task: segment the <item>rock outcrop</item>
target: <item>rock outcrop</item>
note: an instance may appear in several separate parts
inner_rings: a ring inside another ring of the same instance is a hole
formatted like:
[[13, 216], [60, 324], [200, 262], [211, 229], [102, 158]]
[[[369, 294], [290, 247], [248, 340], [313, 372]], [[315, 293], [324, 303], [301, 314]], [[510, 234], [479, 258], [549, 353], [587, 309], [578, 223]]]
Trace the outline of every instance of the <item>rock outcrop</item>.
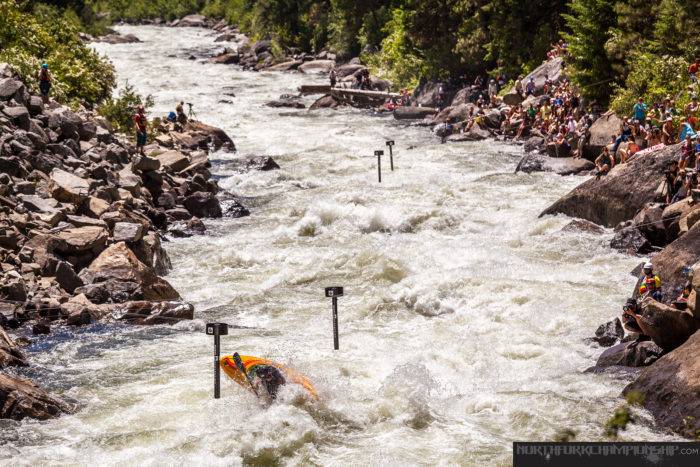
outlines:
[[657, 197], [656, 191], [662, 181], [669, 161], [677, 157], [680, 146], [675, 145], [633, 159], [626, 164], [616, 166], [609, 174], [598, 179], [591, 179], [583, 183], [546, 209], [541, 215], [560, 214], [581, 218], [609, 227], [615, 227], [618, 223], [631, 219], [648, 203], [655, 201]]
[[658, 424], [694, 439], [700, 434], [700, 357], [700, 332], [695, 332], [683, 345], [662, 357], [652, 365], [642, 371], [635, 381], [626, 387], [625, 392], [636, 391], [641, 393], [644, 397], [643, 406], [653, 414]]

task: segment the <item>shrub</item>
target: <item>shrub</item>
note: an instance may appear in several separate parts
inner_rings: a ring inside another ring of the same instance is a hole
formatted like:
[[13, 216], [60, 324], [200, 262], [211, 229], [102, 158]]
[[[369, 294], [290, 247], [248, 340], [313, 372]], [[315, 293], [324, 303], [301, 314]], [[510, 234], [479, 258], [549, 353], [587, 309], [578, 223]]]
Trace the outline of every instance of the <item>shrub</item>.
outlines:
[[686, 104], [690, 98], [687, 88], [690, 82], [686, 72], [689, 64], [683, 57], [658, 56], [650, 53], [639, 53], [634, 56], [631, 62], [631, 69], [623, 87], [615, 86], [611, 107], [619, 115], [631, 115], [633, 105], [639, 97], [643, 97], [647, 104], [664, 99], [667, 95], [676, 100], [676, 106], [680, 108]]
[[122, 133], [129, 133], [133, 131], [134, 127], [133, 117], [136, 110], [139, 105], [143, 105], [146, 109], [151, 108], [154, 104], [154, 98], [150, 95], [144, 97], [138, 94], [131, 85], [127, 82], [125, 86], [120, 92], [118, 98], [108, 98], [98, 109], [98, 113], [107, 119], [115, 130]]
[[115, 74], [112, 65], [105, 59], [84, 44], [78, 37], [79, 23], [74, 13], [60, 13], [56, 8], [45, 5], [36, 6], [34, 12], [24, 10], [12, 0], [0, 0], [0, 62], [7, 62], [15, 69], [32, 92], [39, 93], [36, 76], [43, 61], [50, 65], [54, 81], [52, 96], [58, 101], [73, 105], [83, 104], [93, 106], [109, 96], [115, 84]]

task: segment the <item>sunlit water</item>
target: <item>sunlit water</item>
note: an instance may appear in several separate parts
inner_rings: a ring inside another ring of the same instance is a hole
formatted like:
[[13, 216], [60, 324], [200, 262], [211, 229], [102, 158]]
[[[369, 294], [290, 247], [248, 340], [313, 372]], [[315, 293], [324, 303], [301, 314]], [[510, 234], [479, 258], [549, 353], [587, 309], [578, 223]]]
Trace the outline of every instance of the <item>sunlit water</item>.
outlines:
[[[540, 211], [582, 180], [546, 174], [514, 174], [522, 149], [495, 142], [440, 144], [427, 129], [410, 126], [360, 110], [318, 111], [275, 109], [262, 105], [284, 93], [293, 93], [299, 84], [322, 79], [298, 74], [256, 73], [188, 58], [222, 49], [208, 30], [123, 27], [144, 40], [141, 44], [95, 46], [114, 61], [122, 85], [126, 80], [157, 100], [152, 115], [164, 115], [180, 100], [192, 102], [200, 120], [223, 127], [235, 140], [239, 153], [211, 155], [221, 186], [243, 197], [252, 214], [247, 218], [207, 221], [209, 234], [166, 244], [175, 268], [167, 279], [197, 308], [196, 321], [171, 327], [98, 326], [45, 338], [33, 346], [31, 375], [47, 388], [80, 401], [80, 412], [48, 422], [2, 422], [0, 457], [5, 464], [171, 465], [175, 464], [460, 465], [509, 465], [513, 440], [551, 440], [559, 430], [574, 429], [578, 440], [603, 440], [602, 426], [618, 404], [625, 380], [606, 375], [583, 374], [602, 350], [584, 342], [599, 324], [615, 316], [635, 281], [627, 273], [639, 261], [614, 253], [607, 246], [611, 235], [560, 232], [568, 218], [537, 218]], [[278, 402], [266, 409], [249, 392], [224, 380], [222, 400], [212, 400], [212, 340], [203, 333], [203, 323], [212, 319], [254, 328], [232, 331], [223, 340], [224, 352], [258, 355], [287, 363], [308, 375], [320, 389], [321, 401], [308, 402], [297, 388], [286, 388]], [[330, 302], [322, 294], [328, 285], [344, 285], [346, 295], [340, 299], [340, 351], [332, 351]], [[252, 155], [273, 155], [282, 170], [239, 174], [229, 161]], [[388, 139], [396, 140], [394, 173], [384, 158], [384, 183], [377, 183], [375, 151]], [[631, 440], [664, 439], [641, 413], [643, 422], [621, 434]]]

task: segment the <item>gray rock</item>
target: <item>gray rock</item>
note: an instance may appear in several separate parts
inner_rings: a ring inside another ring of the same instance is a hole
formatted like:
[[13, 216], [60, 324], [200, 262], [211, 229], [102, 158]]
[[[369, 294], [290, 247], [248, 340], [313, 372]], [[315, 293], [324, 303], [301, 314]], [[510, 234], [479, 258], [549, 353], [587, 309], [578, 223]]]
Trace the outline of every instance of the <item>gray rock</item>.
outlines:
[[121, 222], [116, 222], [114, 226], [112, 235], [115, 242], [136, 242], [143, 238], [143, 225], [139, 223]]

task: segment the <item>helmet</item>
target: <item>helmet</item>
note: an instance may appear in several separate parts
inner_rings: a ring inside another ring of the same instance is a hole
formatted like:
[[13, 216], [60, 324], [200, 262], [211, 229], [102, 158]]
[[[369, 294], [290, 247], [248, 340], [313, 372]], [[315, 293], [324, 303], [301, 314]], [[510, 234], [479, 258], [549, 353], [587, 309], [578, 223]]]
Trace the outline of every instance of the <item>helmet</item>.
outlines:
[[653, 270], [653, 266], [651, 262], [646, 262], [643, 267], [644, 272], [645, 271], [649, 270], [649, 271]]
[[41, 66], [41, 68], [46, 69], [50, 68], [49, 67], [47, 63], [43, 63]]

